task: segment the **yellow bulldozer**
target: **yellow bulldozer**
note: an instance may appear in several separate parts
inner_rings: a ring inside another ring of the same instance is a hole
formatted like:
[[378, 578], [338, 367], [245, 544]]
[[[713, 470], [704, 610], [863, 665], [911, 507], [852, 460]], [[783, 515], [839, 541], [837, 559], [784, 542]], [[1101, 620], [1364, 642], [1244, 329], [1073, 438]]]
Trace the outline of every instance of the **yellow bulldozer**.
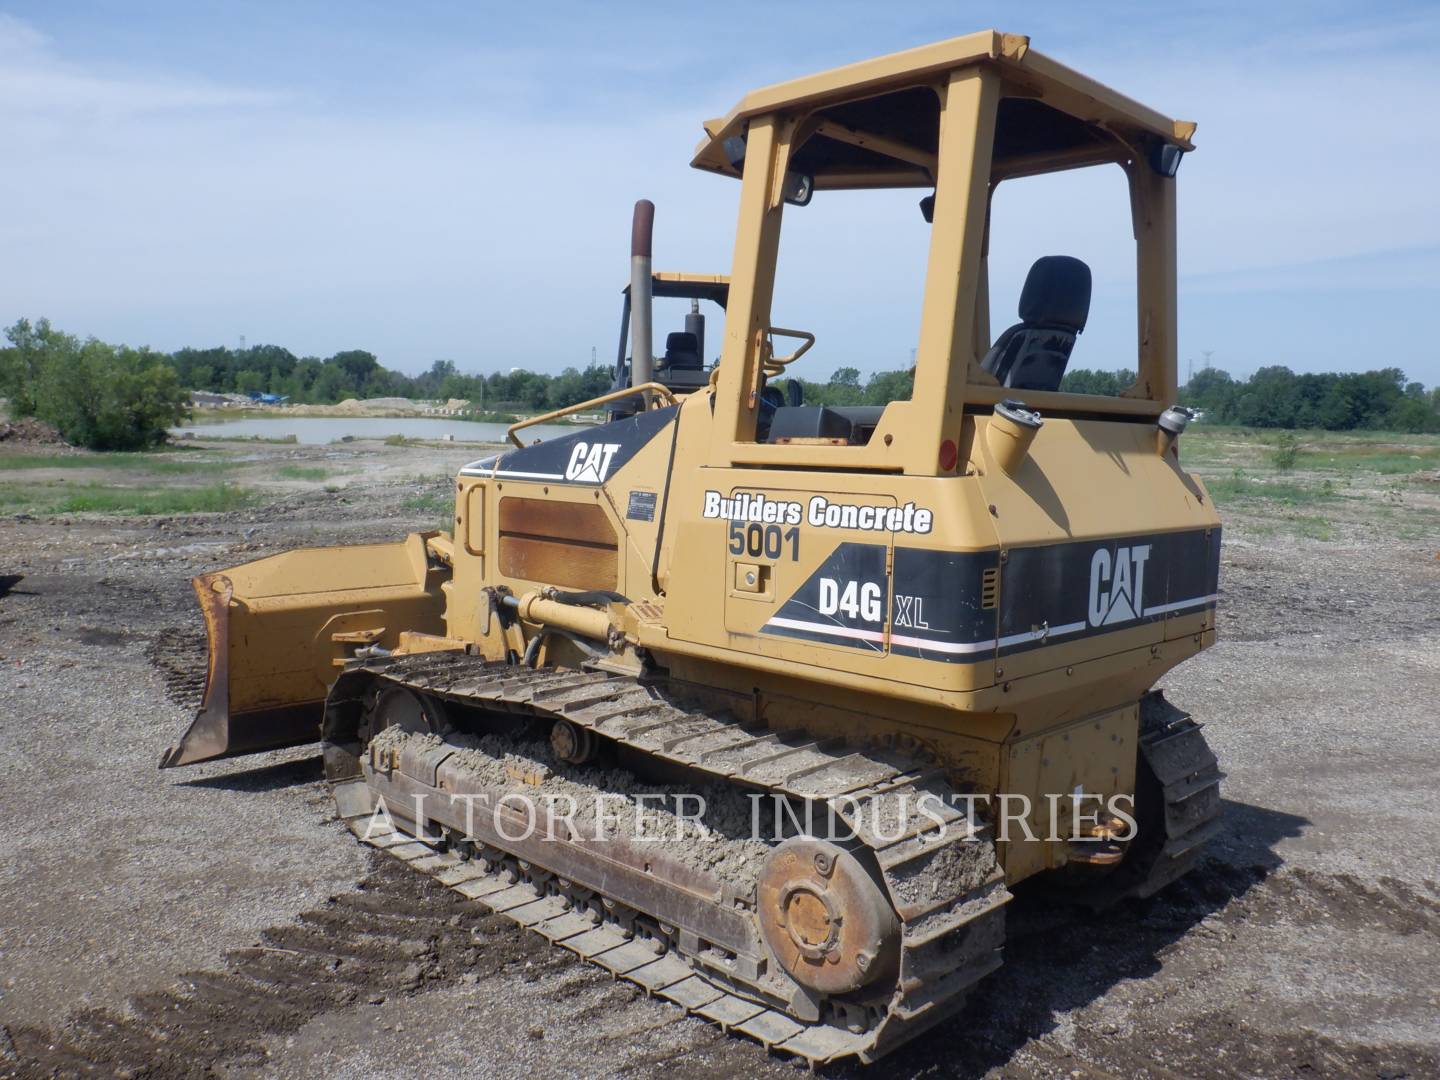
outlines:
[[[616, 389], [564, 412], [609, 408], [609, 423], [538, 441], [521, 435], [542, 416], [512, 426], [509, 449], [463, 467], [455, 478], [453, 528], [389, 544], [296, 550], [195, 579], [211, 649], [202, 710], [163, 767], [318, 741], [340, 815], [363, 840], [596, 964], [726, 1028], [812, 1062], [877, 1058], [955, 1013], [1002, 958], [1006, 901], [1029, 878], [1096, 905], [1152, 893], [1192, 867], [1218, 825], [1220, 772], [1194, 721], [1152, 688], [1163, 673], [1214, 642], [1221, 526], [1203, 485], [1182, 466], [1178, 442], [1190, 415], [1176, 404], [1176, 174], [1195, 125], [1169, 119], [1034, 51], [1025, 37], [985, 31], [760, 89], [706, 125], [692, 165], [740, 181], [734, 260], [728, 277], [653, 272], [648, 202], [637, 206]], [[800, 378], [814, 335], [776, 325], [772, 305], [784, 221], [837, 190], [913, 188], [930, 235], [911, 396], [871, 406], [805, 404]], [[1090, 306], [1090, 269], [1061, 254], [1036, 261], [1021, 292], [1020, 322], [991, 337], [987, 233], [992, 195], [1010, 179], [1118, 164], [1128, 186], [1138, 272], [1135, 383], [1114, 397], [1065, 393], [1061, 380]], [[711, 299], [725, 309], [718, 363], [707, 365], [689, 327], [656, 360], [650, 307], [655, 294]]]

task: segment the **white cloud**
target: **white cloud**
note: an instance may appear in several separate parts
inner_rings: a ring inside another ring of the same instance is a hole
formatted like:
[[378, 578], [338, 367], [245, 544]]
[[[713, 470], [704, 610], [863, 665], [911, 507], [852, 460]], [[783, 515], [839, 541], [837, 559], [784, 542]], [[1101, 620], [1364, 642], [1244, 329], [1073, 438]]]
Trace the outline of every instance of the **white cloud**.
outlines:
[[0, 117], [10, 120], [31, 120], [87, 114], [107, 118], [200, 109], [266, 106], [283, 102], [285, 96], [274, 92], [226, 86], [206, 81], [90, 72], [63, 61], [56, 55], [48, 38], [27, 22], [0, 13]]

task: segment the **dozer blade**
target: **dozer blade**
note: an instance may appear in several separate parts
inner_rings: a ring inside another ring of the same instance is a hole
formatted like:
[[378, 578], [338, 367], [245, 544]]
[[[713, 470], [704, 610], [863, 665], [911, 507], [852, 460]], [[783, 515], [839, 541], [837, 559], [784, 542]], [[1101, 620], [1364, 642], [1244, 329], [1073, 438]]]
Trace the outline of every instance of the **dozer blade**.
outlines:
[[376, 645], [393, 650], [402, 631], [442, 634], [444, 601], [439, 583], [449, 576], [448, 568], [430, 564], [425, 535], [416, 533], [397, 543], [300, 549], [197, 577], [192, 582], [206, 624], [209, 647], [206, 688], [200, 709], [184, 736], [162, 756], [161, 769], [318, 741], [326, 691], [357, 648]]

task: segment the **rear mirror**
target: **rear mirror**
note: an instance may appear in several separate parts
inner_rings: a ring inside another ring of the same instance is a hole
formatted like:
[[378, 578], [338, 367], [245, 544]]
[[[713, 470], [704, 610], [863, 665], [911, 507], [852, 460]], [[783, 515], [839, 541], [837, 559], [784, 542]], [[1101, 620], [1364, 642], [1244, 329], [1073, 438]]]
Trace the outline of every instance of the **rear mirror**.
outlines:
[[724, 140], [722, 147], [730, 165], [737, 170], [741, 169], [746, 155], [746, 139], [742, 136], [732, 136]]
[[1150, 163], [1155, 172], [1162, 176], [1169, 178], [1175, 177], [1185, 152], [1183, 148], [1174, 144], [1161, 142], [1156, 145], [1150, 155]]
[[809, 204], [813, 195], [813, 176], [787, 169], [782, 186], [782, 195], [786, 203], [802, 207]]
[[918, 204], [923, 218], [927, 224], [933, 224], [933, 220], [935, 201], [935, 196], [932, 194], [922, 198]]

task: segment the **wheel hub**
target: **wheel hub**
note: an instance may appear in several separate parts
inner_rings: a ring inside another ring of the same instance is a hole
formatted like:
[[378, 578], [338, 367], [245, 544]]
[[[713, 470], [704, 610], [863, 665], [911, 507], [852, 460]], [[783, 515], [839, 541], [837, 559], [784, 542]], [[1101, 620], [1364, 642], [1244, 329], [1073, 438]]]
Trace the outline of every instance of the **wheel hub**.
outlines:
[[801, 984], [816, 991], [839, 994], [855, 990], [894, 970], [900, 950], [900, 923], [883, 889], [856, 857], [832, 843], [810, 838], [796, 838], [781, 844], [768, 855], [758, 885], [758, 917], [764, 938], [785, 970]]
[[596, 741], [592, 732], [562, 719], [553, 724], [550, 734], [550, 745], [557, 758], [571, 764], [583, 764], [593, 759], [596, 753]]

